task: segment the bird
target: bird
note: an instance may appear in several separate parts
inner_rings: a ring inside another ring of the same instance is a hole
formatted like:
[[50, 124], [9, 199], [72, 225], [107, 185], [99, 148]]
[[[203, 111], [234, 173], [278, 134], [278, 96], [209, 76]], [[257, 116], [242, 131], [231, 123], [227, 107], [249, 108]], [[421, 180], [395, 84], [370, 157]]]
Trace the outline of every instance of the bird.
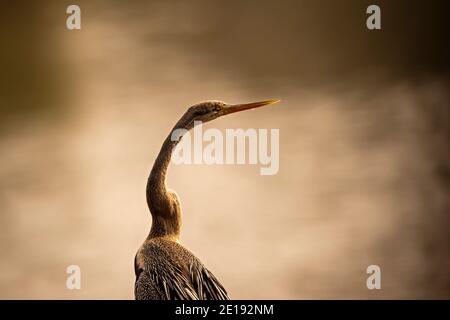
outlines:
[[185, 133], [198, 124], [208, 122], [225, 115], [273, 104], [281, 100], [267, 100], [257, 102], [231, 105], [221, 101], [205, 101], [189, 107], [170, 132], [165, 140], [155, 161], [147, 181], [146, 192], [147, 204], [152, 216], [152, 224], [149, 234], [137, 252], [134, 260], [135, 278], [135, 285], [134, 292], [136, 300], [230, 300], [229, 296], [225, 288], [209, 269], [189, 250], [180, 243], [180, 235], [182, 218], [181, 203], [177, 193], [166, 186], [166, 175], [173, 150], [182, 138], [172, 139], [172, 133], [179, 128]]

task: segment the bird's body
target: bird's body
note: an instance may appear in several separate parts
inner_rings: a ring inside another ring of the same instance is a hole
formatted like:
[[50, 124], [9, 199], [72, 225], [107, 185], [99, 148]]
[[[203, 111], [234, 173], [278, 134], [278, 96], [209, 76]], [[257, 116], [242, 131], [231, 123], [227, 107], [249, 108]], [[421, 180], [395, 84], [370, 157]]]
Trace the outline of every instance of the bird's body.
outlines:
[[[136, 288], [135, 294], [137, 299], [149, 299], [168, 300], [172, 299], [193, 300], [221, 300], [228, 299], [227, 293], [221, 284], [194, 254], [172, 239], [161, 237], [146, 240], [146, 241], [137, 253], [135, 262], [137, 279], [135, 288]], [[142, 276], [139, 274], [143, 272], [143, 267], [147, 268], [148, 272]]]
[[186, 132], [192, 128], [197, 121], [208, 122], [220, 116], [277, 102], [273, 100], [240, 105], [228, 105], [222, 102], [211, 101], [198, 104], [190, 108], [177, 123], [165, 140], [153, 167], [148, 180], [146, 193], [148, 205], [152, 215], [152, 227], [149, 235], [135, 256], [135, 298], [139, 300], [194, 300], [203, 299], [222, 300], [229, 299], [227, 292], [218, 280], [202, 263], [195, 255], [181, 245], [179, 241], [181, 226], [181, 207], [179, 199], [175, 192], [166, 188], [165, 179], [172, 152], [176, 145], [181, 140], [182, 135], [175, 140], [172, 135], [178, 128]]

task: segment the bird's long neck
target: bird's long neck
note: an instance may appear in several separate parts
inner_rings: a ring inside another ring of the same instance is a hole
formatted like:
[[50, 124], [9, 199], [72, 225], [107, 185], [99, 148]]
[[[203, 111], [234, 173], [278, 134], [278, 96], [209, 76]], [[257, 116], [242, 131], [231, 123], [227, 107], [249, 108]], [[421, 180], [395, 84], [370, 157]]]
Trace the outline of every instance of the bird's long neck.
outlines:
[[189, 119], [183, 116], [174, 127], [166, 138], [156, 159], [148, 179], [146, 191], [147, 203], [151, 212], [153, 221], [151, 230], [150, 237], [158, 237], [167, 236], [177, 238], [179, 237], [181, 224], [181, 208], [177, 198], [176, 194], [167, 190], [166, 183], [166, 176], [172, 153], [178, 143], [181, 139], [181, 135], [178, 139], [172, 139], [172, 133], [177, 129], [184, 129], [189, 130], [191, 127]]
[[[179, 141], [171, 141], [171, 133], [165, 140], [157, 157], [154, 164], [148, 179], [147, 190], [147, 201], [157, 201], [164, 198], [167, 194], [166, 183], [166, 177], [167, 171], [171, 158], [172, 153], [178, 142]], [[149, 187], [153, 187], [150, 190]]]

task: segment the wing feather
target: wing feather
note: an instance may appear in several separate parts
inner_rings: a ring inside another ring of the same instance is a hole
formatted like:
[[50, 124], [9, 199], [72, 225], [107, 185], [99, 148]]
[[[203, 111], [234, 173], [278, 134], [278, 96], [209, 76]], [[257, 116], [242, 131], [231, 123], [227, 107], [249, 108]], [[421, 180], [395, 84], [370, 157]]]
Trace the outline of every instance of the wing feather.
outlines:
[[166, 267], [163, 272], [156, 270], [143, 271], [143, 273], [148, 274], [162, 296], [162, 299], [167, 300], [228, 300], [229, 298], [225, 289], [217, 279], [198, 259], [195, 259], [190, 263], [188, 272], [190, 276], [186, 276], [179, 267], [172, 265]]
[[183, 274], [180, 268], [173, 266], [166, 266], [163, 272], [156, 270], [150, 270], [150, 275], [156, 285], [160, 287], [160, 290], [163, 294], [163, 300], [197, 300], [199, 299], [195, 292], [195, 290], [192, 286], [189, 280]]
[[228, 294], [225, 289], [215, 276], [196, 258], [190, 265], [189, 270], [192, 283], [200, 299], [209, 300], [229, 300]]
[[[167, 249], [167, 243], [161, 242], [156, 242], [138, 252], [135, 258], [135, 271], [136, 275], [135, 292], [136, 299], [188, 300], [228, 300], [229, 298], [225, 289], [213, 274], [191, 253], [179, 245], [170, 242], [170, 250]], [[172, 257], [179, 257], [175, 259]]]

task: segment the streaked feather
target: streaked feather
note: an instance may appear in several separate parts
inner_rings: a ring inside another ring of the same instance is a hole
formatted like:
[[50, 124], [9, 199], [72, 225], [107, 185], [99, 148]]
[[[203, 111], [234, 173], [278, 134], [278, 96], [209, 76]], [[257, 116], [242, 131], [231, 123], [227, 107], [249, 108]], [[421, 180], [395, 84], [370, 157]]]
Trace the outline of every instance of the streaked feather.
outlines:
[[[138, 253], [135, 260], [136, 280], [135, 291], [136, 299], [148, 299], [147, 292], [151, 291], [154, 295], [149, 299], [176, 300], [225, 300], [229, 299], [225, 289], [213, 274], [191, 253], [187, 249], [176, 243], [165, 240], [162, 242], [155, 241], [142, 252]], [[172, 258], [177, 256], [177, 260]]]

